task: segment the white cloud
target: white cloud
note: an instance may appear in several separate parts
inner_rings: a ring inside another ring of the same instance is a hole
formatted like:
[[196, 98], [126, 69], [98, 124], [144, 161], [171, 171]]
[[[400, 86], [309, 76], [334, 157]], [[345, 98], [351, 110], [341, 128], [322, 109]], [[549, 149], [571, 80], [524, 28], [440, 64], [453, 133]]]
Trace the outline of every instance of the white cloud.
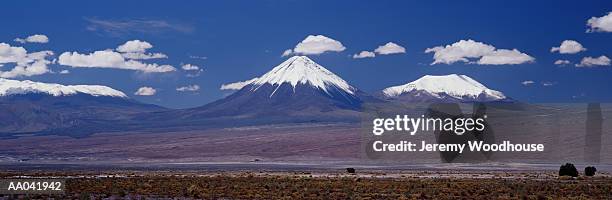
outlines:
[[404, 47], [398, 45], [392, 42], [389, 42], [382, 46], [380, 46], [373, 51], [377, 53], [378, 54], [386, 55], [391, 54], [404, 53], [406, 52]]
[[289, 56], [293, 54], [293, 50], [292, 49], [288, 49], [284, 51], [281, 56], [284, 57]]
[[62, 70], [58, 73], [61, 74], [68, 74], [71, 72], [68, 70]]
[[362, 51], [358, 54], [354, 54], [353, 57], [354, 58], [356, 59], [361, 58], [370, 58], [375, 57], [375, 53], [374, 52], [366, 51]]
[[486, 65], [504, 65], [508, 64], [510, 65], [526, 63], [533, 62], [535, 59], [532, 57], [515, 49], [511, 50], [503, 49], [498, 49], [491, 53], [483, 56], [478, 60], [477, 64]]
[[27, 51], [25, 48], [21, 47], [13, 47], [8, 44], [4, 43], [0, 43], [0, 63], [15, 63], [26, 59], [27, 55]]
[[16, 66], [12, 69], [8, 71], [0, 71], [0, 77], [5, 78], [11, 78], [23, 76], [31, 76], [44, 74], [49, 72], [48, 66], [46, 65], [50, 64], [50, 62], [46, 60], [37, 60], [33, 62], [26, 65], [18, 65]]
[[139, 61], [126, 59], [123, 55], [117, 52], [110, 50], [105, 50], [103, 51], [96, 51], [92, 53], [88, 54], [81, 54], [77, 52], [66, 52], [62, 53], [59, 57], [59, 64], [73, 67], [98, 68], [107, 68], [124, 69], [140, 71], [147, 73], [154, 73], [169, 72], [177, 70], [170, 65], [160, 65], [153, 63], [151, 64], [143, 63]]
[[199, 66], [194, 65], [190, 64], [183, 64], [181, 68], [184, 70], [189, 71], [196, 71], [200, 70]]
[[302, 41], [296, 45], [296, 47], [292, 50], [293, 52], [286, 50], [283, 52], [283, 56], [287, 56], [292, 54], [307, 55], [316, 55], [324, 53], [329, 51], [332, 52], [340, 52], [346, 49], [342, 44], [342, 43], [331, 38], [321, 35], [309, 35]]
[[59, 64], [75, 67], [106, 68], [126, 69], [140, 71], [147, 73], [153, 73], [170, 72], [176, 70], [172, 65], [162, 65], [154, 63], [148, 64], [138, 60], [142, 60], [160, 58], [167, 58], [166, 54], [158, 53], [146, 53], [147, 50], [154, 46], [145, 41], [136, 40], [132, 40], [124, 43], [116, 48], [116, 51], [110, 50], [96, 51], [89, 54], [81, 54], [77, 52], [65, 52], [60, 55], [59, 60]]
[[128, 41], [121, 45], [116, 48], [117, 52], [128, 53], [138, 52], [142, 53], [146, 52], [146, 50], [151, 48], [154, 46], [149, 43], [145, 41], [135, 40], [130, 40], [132, 41]]
[[196, 77], [200, 76], [201, 72], [203, 72], [203, 68], [202, 70], [199, 66], [190, 64], [183, 64], [181, 68], [186, 71], [192, 72], [194, 72], [186, 75], [188, 77]]
[[31, 76], [44, 74], [50, 72], [47, 65], [53, 63], [45, 58], [54, 54], [52, 51], [43, 51], [28, 53], [26, 49], [22, 47], [13, 47], [8, 44], [4, 43], [0, 43], [0, 65], [9, 64], [13, 64], [15, 65], [11, 70], [7, 71], [0, 71], [0, 78], [11, 78], [23, 76]]
[[582, 51], [586, 51], [587, 49], [582, 46], [581, 44], [576, 41], [572, 40], [564, 40], [559, 47], [552, 47], [550, 51], [553, 52], [558, 52], [562, 54], [575, 54]]
[[399, 45], [392, 42], [389, 42], [384, 45], [380, 46], [378, 46], [373, 52], [371, 51], [362, 51], [358, 54], [354, 54], [353, 57], [354, 59], [363, 58], [372, 58], [376, 56], [376, 54], [383, 55], [396, 54], [400, 53], [404, 53], [406, 52], [405, 48]]
[[470, 40], [461, 40], [451, 45], [441, 46], [426, 49], [424, 53], [434, 53], [434, 61], [431, 65], [442, 63], [447, 64], [451, 64], [455, 62], [469, 62], [468, 58], [478, 58], [491, 53], [495, 51], [495, 47], [483, 43]]
[[611, 64], [611, 60], [607, 57], [603, 55], [601, 56], [596, 58], [590, 57], [584, 57], [581, 61], [580, 63], [575, 65], [577, 67], [587, 67], [606, 66], [610, 66]]
[[201, 86], [193, 84], [195, 85], [189, 85], [181, 87], [176, 88], [177, 91], [184, 92], [192, 92], [199, 91]]
[[252, 78], [254, 79], [243, 81], [226, 84], [223, 84], [220, 89], [223, 90], [239, 90], [243, 88], [245, 86], [257, 80], [259, 78]]
[[147, 50], [154, 47], [149, 42], [137, 40], [131, 40], [121, 45], [116, 48], [116, 51], [122, 53], [122, 54], [125, 58], [137, 60], [152, 59], [167, 58], [167, 55], [166, 55], [162, 53], [146, 53]]
[[140, 96], [151, 96], [156, 94], [157, 90], [151, 87], [142, 87], [138, 89], [134, 94]]
[[612, 12], [610, 12], [606, 15], [601, 17], [594, 17], [590, 18], [587, 22], [587, 26], [590, 27], [587, 31], [588, 32], [612, 32]]
[[521, 83], [521, 84], [526, 86], [534, 84], [535, 82], [531, 80], [527, 80], [522, 82]]
[[536, 60], [532, 57], [515, 49], [511, 50], [505, 49], [496, 49], [494, 46], [479, 42], [469, 39], [471, 40], [461, 40], [450, 45], [433, 47], [425, 50], [425, 53], [434, 53], [434, 61], [430, 65], [439, 64], [451, 64], [457, 62], [466, 62], [473, 63], [475, 59], [479, 59], [475, 64], [488, 65], [521, 64]]
[[20, 43], [27, 43], [25, 42], [32, 43], [47, 43], [49, 42], [49, 38], [45, 35], [39, 34], [34, 34], [36, 35], [32, 35], [24, 39], [20, 38], [17, 38], [13, 40]]
[[572, 63], [568, 60], [557, 60], [553, 63], [556, 65], [567, 65]]
[[542, 82], [542, 86], [548, 87], [549, 86], [553, 86], [557, 84], [556, 82]]

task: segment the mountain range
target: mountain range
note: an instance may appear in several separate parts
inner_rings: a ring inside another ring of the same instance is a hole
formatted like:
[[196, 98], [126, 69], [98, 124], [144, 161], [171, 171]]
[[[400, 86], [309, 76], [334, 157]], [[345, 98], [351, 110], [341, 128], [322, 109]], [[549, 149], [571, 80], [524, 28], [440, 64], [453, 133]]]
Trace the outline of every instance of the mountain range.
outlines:
[[370, 95], [360, 90], [306, 56], [293, 56], [266, 73], [233, 88], [238, 90], [227, 97], [199, 107], [184, 109], [168, 109], [154, 105], [137, 102], [121, 92], [105, 86], [91, 85], [65, 85], [56, 84], [0, 79], [0, 136], [18, 133], [39, 133], [78, 136], [104, 131], [141, 130], [154, 129], [197, 129], [215, 127], [232, 127], [252, 125], [291, 123], [346, 122], [359, 122], [362, 113], [363, 105], [368, 103], [401, 102], [433, 103], [438, 102], [506, 102], [511, 100], [500, 92], [488, 88], [466, 75], [426, 76], [403, 85], [389, 87], [374, 95]]
[[[106, 86], [92, 85], [65, 85], [3, 79], [0, 78], [0, 137], [4, 133], [33, 133], [60, 130], [65, 134], [72, 135], [72, 131], [78, 136], [81, 129], [86, 129], [92, 131], [114, 129], [113, 124], [108, 121], [129, 119], [131, 114], [165, 110], [165, 108], [156, 105], [141, 103], [127, 97], [124, 93]], [[76, 128], [80, 130], [72, 130]]]

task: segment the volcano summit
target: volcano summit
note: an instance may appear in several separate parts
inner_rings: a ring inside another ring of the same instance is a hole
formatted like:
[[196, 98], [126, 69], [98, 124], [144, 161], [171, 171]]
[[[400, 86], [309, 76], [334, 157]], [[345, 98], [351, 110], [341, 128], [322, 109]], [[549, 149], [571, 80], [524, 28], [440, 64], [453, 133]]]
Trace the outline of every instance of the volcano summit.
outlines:
[[234, 93], [224, 98], [200, 107], [171, 112], [171, 119], [179, 118], [186, 121], [218, 119], [220, 123], [229, 118], [240, 119], [244, 121], [256, 121], [260, 123], [311, 122], [344, 121], [358, 121], [360, 108], [364, 102], [377, 100], [366, 94], [322, 66], [305, 56], [293, 56], [261, 76], [247, 81], [225, 85], [221, 87], [236, 89]]
[[465, 75], [450, 74], [439, 76], [427, 75], [406, 84], [387, 88], [382, 91], [383, 98], [390, 100], [406, 101], [411, 102], [488, 102], [505, 101], [510, 100], [501, 92], [490, 89], [472, 78]]

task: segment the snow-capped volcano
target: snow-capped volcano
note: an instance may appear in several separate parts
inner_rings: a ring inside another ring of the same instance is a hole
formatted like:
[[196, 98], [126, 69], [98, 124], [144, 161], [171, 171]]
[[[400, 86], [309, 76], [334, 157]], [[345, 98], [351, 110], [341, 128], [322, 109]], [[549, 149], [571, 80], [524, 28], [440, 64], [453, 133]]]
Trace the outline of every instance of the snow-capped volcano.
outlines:
[[239, 85], [236, 89], [241, 89], [241, 86], [252, 85], [251, 91], [257, 91], [262, 86], [268, 84], [274, 86], [274, 89], [270, 95], [271, 98], [281, 86], [286, 83], [292, 87], [294, 92], [298, 85], [307, 85], [321, 90], [330, 95], [333, 93], [329, 90], [338, 89], [351, 95], [355, 94], [355, 88], [351, 86], [344, 80], [325, 68], [315, 62], [306, 56], [293, 56], [262, 76], [244, 82], [234, 83], [234, 86]]
[[384, 97], [388, 99], [402, 99], [416, 101], [491, 101], [500, 101], [508, 98], [501, 92], [487, 88], [487, 87], [475, 80], [465, 75], [450, 74], [452, 75], [435, 76], [427, 75], [416, 80], [403, 85], [395, 86], [387, 88], [382, 91]]
[[42, 94], [46, 94], [54, 96], [67, 96], [74, 95], [78, 93], [87, 94], [93, 96], [105, 96], [126, 98], [127, 96], [122, 92], [111, 88], [106, 86], [96, 85], [65, 85], [50, 83], [35, 82], [27, 80], [22, 81], [16, 80], [12, 80], [0, 78], [0, 96], [6, 96], [20, 94], [37, 93]]
[[[310, 99], [316, 96], [323, 96], [327, 100], [334, 100], [335, 104], [347, 107], [358, 108], [361, 102], [360, 97], [364, 94], [341, 78], [309, 58], [305, 56], [293, 56], [272, 69], [260, 77], [256, 77], [250, 80], [223, 85], [220, 89], [226, 89], [239, 90], [236, 94], [252, 96], [265, 96], [269, 98], [268, 102], [274, 102], [288, 104], [280, 101], [291, 101], [302, 102], [306, 99]], [[317, 104], [322, 102], [310, 102], [309, 104]], [[308, 103], [303, 104], [308, 105]]]
[[255, 119], [259, 123], [270, 123], [314, 121], [335, 121], [348, 119], [358, 120], [362, 103], [374, 98], [367, 95], [327, 69], [305, 56], [293, 56], [259, 77], [246, 81], [223, 85], [221, 89], [230, 89], [238, 91], [224, 98], [201, 107], [191, 109], [183, 113], [173, 113], [170, 118], [177, 116], [190, 118], [185, 120], [197, 120], [224, 117], [238, 117], [242, 119]]

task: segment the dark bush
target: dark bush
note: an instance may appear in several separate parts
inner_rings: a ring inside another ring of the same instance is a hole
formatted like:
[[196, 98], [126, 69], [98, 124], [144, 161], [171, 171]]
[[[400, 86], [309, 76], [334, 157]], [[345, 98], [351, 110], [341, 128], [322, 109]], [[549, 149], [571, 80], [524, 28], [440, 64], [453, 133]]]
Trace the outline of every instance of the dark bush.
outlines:
[[584, 172], [586, 176], [594, 176], [596, 172], [597, 171], [595, 167], [591, 166], [589, 166], [585, 168], [585, 172]]
[[356, 172], [354, 168], [346, 168], [347, 172], [350, 173], [355, 173]]
[[569, 163], [567, 163], [563, 165], [560, 167], [559, 173], [559, 176], [567, 176], [576, 177], [578, 176], [578, 172], [576, 168], [573, 164]]

